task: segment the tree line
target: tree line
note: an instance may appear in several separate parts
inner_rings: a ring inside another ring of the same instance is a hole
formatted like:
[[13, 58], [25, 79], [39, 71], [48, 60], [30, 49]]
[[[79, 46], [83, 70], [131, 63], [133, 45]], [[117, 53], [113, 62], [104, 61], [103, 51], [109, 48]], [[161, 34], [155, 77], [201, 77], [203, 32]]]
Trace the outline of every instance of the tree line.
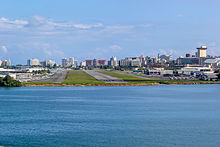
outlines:
[[13, 78], [8, 75], [3, 78], [0, 78], [0, 87], [20, 87], [21, 86], [21, 82], [13, 79]]

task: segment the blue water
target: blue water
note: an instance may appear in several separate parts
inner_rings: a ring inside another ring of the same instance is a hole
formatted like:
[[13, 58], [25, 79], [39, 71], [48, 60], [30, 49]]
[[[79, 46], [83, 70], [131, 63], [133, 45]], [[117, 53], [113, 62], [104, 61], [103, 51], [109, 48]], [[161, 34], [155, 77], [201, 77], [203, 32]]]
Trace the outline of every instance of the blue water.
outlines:
[[188, 147], [192, 146], [201, 147], [216, 147], [220, 146], [220, 85], [164, 85], [162, 86], [114, 87], [42, 87], [0, 88], [0, 146], [69, 146], [128, 146], [132, 147], [139, 146], [170, 147], [175, 146], [179, 147], [181, 146]]

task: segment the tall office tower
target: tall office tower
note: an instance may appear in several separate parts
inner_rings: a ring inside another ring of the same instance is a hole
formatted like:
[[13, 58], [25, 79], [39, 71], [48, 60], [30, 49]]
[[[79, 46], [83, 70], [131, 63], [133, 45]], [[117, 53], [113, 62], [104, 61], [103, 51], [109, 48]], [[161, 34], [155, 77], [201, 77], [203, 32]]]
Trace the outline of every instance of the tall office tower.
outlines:
[[111, 57], [109, 62], [108, 65], [113, 67], [118, 66], [118, 62], [116, 57], [114, 56], [112, 57]]
[[30, 66], [38, 66], [39, 64], [39, 60], [37, 59], [31, 59], [27, 60], [27, 65]]
[[63, 58], [62, 61], [62, 66], [64, 67], [68, 65], [68, 62], [67, 58]]
[[69, 63], [70, 65], [74, 65], [75, 64], [74, 60], [75, 61], [73, 57], [70, 57], [69, 59]]
[[200, 46], [202, 47], [196, 49], [198, 49], [196, 56], [197, 54], [197, 57], [207, 57], [206, 50], [207, 52], [207, 47], [205, 46]]

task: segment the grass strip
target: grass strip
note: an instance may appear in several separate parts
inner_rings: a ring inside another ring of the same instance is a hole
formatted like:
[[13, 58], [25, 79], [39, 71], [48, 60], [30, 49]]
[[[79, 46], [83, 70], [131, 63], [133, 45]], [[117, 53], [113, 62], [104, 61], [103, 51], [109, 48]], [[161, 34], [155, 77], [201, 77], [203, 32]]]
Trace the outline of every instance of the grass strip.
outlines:
[[84, 85], [89, 84], [101, 84], [105, 83], [103, 81], [99, 81], [97, 80], [93, 77], [89, 75], [85, 72], [81, 70], [76, 70], [78, 71], [69, 71], [66, 78], [65, 78], [64, 82], [61, 83], [64, 84], [80, 84]]
[[107, 75], [119, 78], [123, 80], [128, 82], [129, 83], [159, 83], [157, 82], [152, 80], [148, 80], [141, 78], [136, 77], [122, 74], [113, 72], [112, 71], [100, 70], [102, 71], [98, 71], [100, 72]]

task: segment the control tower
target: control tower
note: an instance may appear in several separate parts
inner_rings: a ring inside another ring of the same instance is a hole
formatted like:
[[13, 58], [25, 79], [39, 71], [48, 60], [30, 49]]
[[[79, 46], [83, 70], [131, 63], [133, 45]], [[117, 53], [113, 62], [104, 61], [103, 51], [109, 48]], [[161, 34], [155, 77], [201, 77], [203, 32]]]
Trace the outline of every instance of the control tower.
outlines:
[[207, 56], [206, 52], [207, 48], [206, 46], [201, 46], [200, 48], [196, 48], [198, 49], [197, 53], [197, 57], [206, 57]]

